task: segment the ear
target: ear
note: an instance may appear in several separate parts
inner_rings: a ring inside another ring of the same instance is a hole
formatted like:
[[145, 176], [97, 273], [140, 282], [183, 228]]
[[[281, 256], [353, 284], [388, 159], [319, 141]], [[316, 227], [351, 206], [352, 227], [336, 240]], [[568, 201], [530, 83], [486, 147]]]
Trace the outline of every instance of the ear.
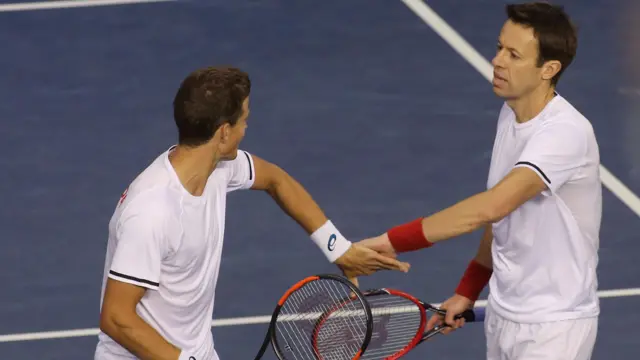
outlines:
[[550, 80], [560, 71], [562, 66], [560, 62], [560, 61], [555, 60], [551, 60], [546, 62], [545, 62], [542, 67], [542, 79], [545, 80]]
[[230, 126], [228, 123], [224, 123], [220, 128], [221, 136], [220, 138], [222, 143], [224, 143], [229, 139], [230, 131]]

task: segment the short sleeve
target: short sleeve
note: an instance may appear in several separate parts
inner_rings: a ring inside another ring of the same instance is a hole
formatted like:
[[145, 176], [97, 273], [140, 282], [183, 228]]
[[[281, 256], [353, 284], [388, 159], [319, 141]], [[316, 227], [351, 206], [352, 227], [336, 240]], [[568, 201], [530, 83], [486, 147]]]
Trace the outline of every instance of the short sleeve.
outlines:
[[118, 227], [116, 248], [108, 276], [113, 279], [155, 290], [159, 288], [162, 261], [167, 251], [164, 228], [165, 220], [160, 210], [149, 207], [144, 210], [131, 211], [125, 210]]
[[230, 192], [237, 190], [249, 189], [253, 184], [255, 180], [255, 170], [252, 156], [247, 152], [242, 150], [238, 150], [238, 153], [235, 159], [225, 162], [224, 166], [228, 169], [229, 175], [227, 187], [227, 191]]
[[568, 123], [553, 123], [544, 127], [533, 135], [528, 141], [515, 166], [520, 167], [527, 167], [535, 171], [545, 183], [551, 192], [555, 193], [559, 188], [574, 177], [585, 163], [587, 147], [587, 139], [578, 126]]

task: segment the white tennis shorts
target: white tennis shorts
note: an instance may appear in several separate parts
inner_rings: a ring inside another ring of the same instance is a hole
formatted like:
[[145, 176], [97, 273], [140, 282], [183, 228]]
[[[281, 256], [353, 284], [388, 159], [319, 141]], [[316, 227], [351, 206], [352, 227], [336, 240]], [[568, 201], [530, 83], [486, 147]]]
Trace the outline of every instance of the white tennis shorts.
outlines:
[[598, 317], [544, 323], [528, 324], [516, 323], [500, 317], [487, 306], [484, 325], [487, 344], [487, 360], [590, 360], [596, 339], [598, 323]]

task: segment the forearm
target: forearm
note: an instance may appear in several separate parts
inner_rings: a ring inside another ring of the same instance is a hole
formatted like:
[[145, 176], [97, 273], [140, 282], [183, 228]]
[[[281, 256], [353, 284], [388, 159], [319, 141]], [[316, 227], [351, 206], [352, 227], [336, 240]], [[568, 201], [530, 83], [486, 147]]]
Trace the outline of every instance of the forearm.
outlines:
[[422, 219], [422, 227], [424, 235], [431, 243], [433, 243], [451, 238], [475, 231], [483, 226], [492, 222], [493, 218], [489, 207], [490, 201], [488, 192], [483, 192], [470, 197], [450, 207], [432, 215]]
[[328, 221], [327, 217], [318, 205], [300, 183], [280, 169], [279, 181], [275, 183], [267, 191], [270, 195], [283, 211], [300, 225], [308, 234], [312, 233]]
[[101, 329], [114, 340], [141, 359], [144, 360], [178, 360], [181, 350], [168, 342], [154, 329], [136, 314], [132, 314], [125, 317], [121, 316], [119, 318], [115, 316], [111, 316], [102, 322]]

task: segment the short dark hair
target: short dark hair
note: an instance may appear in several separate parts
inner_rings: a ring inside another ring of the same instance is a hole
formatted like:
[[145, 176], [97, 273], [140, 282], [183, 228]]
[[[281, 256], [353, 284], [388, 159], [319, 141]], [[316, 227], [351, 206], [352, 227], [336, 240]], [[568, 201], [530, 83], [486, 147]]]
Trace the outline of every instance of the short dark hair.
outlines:
[[574, 59], [577, 49], [577, 29], [565, 12], [563, 7], [558, 5], [553, 5], [547, 2], [531, 2], [520, 4], [510, 4], [506, 6], [506, 12], [509, 19], [515, 23], [532, 28], [539, 44], [539, 51], [538, 66], [542, 66], [546, 61], [553, 60], [558, 60], [561, 64], [561, 68], [551, 81], [552, 85], [556, 85], [563, 72], [567, 69]]
[[250, 95], [251, 83], [247, 73], [234, 67], [207, 67], [193, 71], [183, 81], [175, 96], [173, 103], [174, 119], [178, 129], [179, 144], [189, 146], [196, 146], [204, 144], [212, 138], [219, 127], [226, 123], [235, 126], [242, 113], [244, 100]]

